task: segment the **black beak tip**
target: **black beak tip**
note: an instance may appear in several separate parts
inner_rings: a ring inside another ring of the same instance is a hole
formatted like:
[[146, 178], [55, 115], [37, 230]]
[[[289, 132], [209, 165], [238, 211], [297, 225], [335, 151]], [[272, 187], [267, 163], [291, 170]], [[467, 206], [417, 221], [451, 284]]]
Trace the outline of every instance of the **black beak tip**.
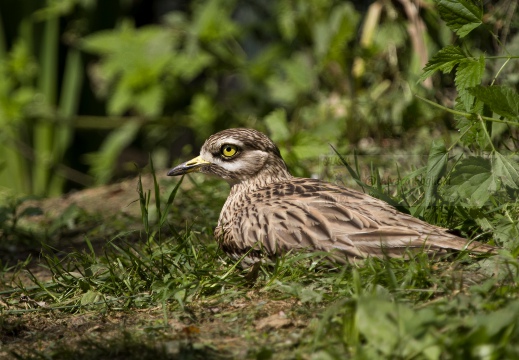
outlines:
[[167, 176], [174, 176], [181, 175], [178, 173], [178, 169], [174, 168], [170, 170], [169, 170], [167, 174]]

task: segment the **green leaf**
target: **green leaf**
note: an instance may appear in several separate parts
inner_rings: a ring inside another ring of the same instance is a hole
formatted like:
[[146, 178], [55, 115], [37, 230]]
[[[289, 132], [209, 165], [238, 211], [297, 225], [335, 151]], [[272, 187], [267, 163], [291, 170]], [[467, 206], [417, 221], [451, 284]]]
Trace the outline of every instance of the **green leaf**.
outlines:
[[173, 189], [168, 197], [164, 210], [160, 219], [159, 224], [162, 227], [166, 222], [169, 212], [169, 210], [183, 181], [185, 175], [182, 175], [182, 176]]
[[424, 73], [421, 75], [420, 80], [422, 81], [426, 79], [438, 70], [444, 73], [450, 73], [454, 67], [467, 58], [460, 48], [456, 46], [449, 45], [442, 49], [431, 58], [423, 69]]
[[290, 136], [290, 132], [288, 128], [286, 111], [282, 108], [278, 108], [272, 112], [267, 115], [264, 119], [265, 123], [274, 142], [280, 142], [288, 140]]
[[482, 24], [483, 10], [480, 6], [476, 5], [474, 1], [470, 0], [436, 0], [437, 5], [440, 13], [441, 18], [445, 21], [451, 30], [461, 37], [465, 37], [467, 35], [473, 30]]
[[193, 32], [203, 41], [209, 43], [231, 38], [240, 35], [240, 30], [237, 24], [232, 19], [233, 1], [213, 0], [198, 3], [195, 9], [193, 19]]
[[517, 316], [519, 316], [519, 302], [512, 302], [507, 305], [503, 308], [488, 314], [481, 314], [476, 317], [476, 325], [486, 329], [486, 335], [490, 338], [497, 335], [501, 332], [509, 331], [508, 330], [510, 327], [515, 328], [517, 320]]
[[460, 62], [456, 72], [455, 82], [459, 97], [466, 111], [471, 112], [474, 101], [474, 96], [470, 94], [468, 88], [473, 87], [480, 84], [482, 79], [485, 67], [485, 58], [481, 55], [478, 60], [472, 58], [468, 58], [461, 62]]
[[116, 86], [112, 96], [108, 99], [107, 110], [108, 114], [113, 115], [119, 115], [123, 114], [125, 110], [133, 105], [132, 100], [132, 96], [131, 92], [126, 88], [122, 82], [117, 82]]
[[315, 285], [311, 285], [301, 289], [300, 295], [300, 299], [302, 303], [312, 302], [314, 303], [318, 303], [322, 302], [323, 297], [322, 293], [319, 292], [314, 290]]
[[494, 221], [495, 223], [495, 228], [493, 231], [494, 235], [493, 236], [496, 240], [506, 248], [513, 249], [517, 248], [517, 239], [519, 239], [519, 222], [517, 217], [513, 218], [507, 214], [505, 215], [497, 214]]
[[293, 55], [292, 58], [282, 61], [278, 66], [275, 73], [265, 80], [269, 90], [269, 96], [275, 101], [286, 105], [295, 103], [299, 97], [312, 91], [317, 81], [315, 72], [313, 71], [311, 63], [304, 53], [300, 52]]
[[195, 48], [190, 51], [177, 53], [170, 67], [173, 75], [175, 75], [188, 82], [192, 80], [207, 68], [215, 63], [215, 57], [207, 52], [199, 48]]
[[430, 205], [432, 201], [437, 188], [438, 181], [445, 171], [447, 163], [448, 157], [448, 153], [444, 144], [442, 140], [439, 144], [433, 142], [430, 152], [429, 157], [427, 164], [425, 197], [424, 208]]
[[114, 165], [122, 150], [135, 139], [138, 131], [141, 127], [141, 123], [137, 120], [132, 120], [117, 128], [110, 133], [101, 146], [100, 150], [95, 153], [87, 154], [86, 158], [89, 164], [91, 164], [91, 173], [95, 176], [97, 184], [104, 184], [110, 179], [114, 170]]
[[[456, 126], [461, 134], [463, 134], [461, 140], [464, 145], [472, 145], [475, 143], [479, 144], [481, 148], [485, 148], [488, 141], [481, 124], [476, 114], [483, 112], [483, 103], [479, 101], [476, 102], [471, 115], [467, 117], [462, 115], [455, 115], [456, 122]], [[464, 113], [466, 112], [465, 107], [460, 98], [458, 96], [453, 110], [456, 110]]]
[[203, 92], [201, 92], [194, 95], [192, 98], [191, 104], [189, 108], [189, 112], [191, 120], [190, 121], [192, 128], [197, 129], [197, 137], [205, 139], [212, 133], [209, 124], [213, 124], [218, 115], [218, 106], [214, 103], [214, 98]]
[[176, 301], [177, 299], [177, 301], [182, 308], [184, 308], [186, 295], [186, 291], [185, 289], [181, 289], [181, 290], [176, 291], [173, 296]]
[[81, 298], [80, 302], [83, 306], [95, 303], [103, 299], [102, 295], [98, 292], [92, 290], [88, 290]]
[[470, 157], [461, 161], [456, 167], [450, 178], [449, 185], [446, 190], [450, 197], [451, 201], [461, 201], [466, 204], [479, 207], [484, 205], [490, 197], [498, 188], [498, 182], [492, 171], [490, 161], [491, 160], [480, 157]]
[[281, 35], [284, 40], [288, 41], [292, 41], [296, 36], [297, 32], [295, 10], [291, 1], [283, 0], [277, 2], [276, 11], [277, 9], [277, 24]]
[[358, 22], [360, 17], [352, 5], [348, 3], [335, 6], [329, 17], [315, 22], [313, 26], [312, 31], [314, 50], [318, 58], [328, 60], [336, 61], [340, 62], [344, 57], [344, 52], [349, 41], [355, 36]]
[[476, 97], [476, 98], [489, 106], [492, 111], [502, 116], [512, 119], [519, 119], [519, 96], [515, 90], [511, 88], [503, 86], [491, 86], [487, 87], [479, 85], [468, 89], [469, 93]]
[[401, 358], [440, 359], [441, 350], [437, 343], [438, 332], [436, 323], [440, 317], [430, 309], [414, 310], [401, 303], [387, 301], [372, 297], [364, 297], [358, 301], [354, 322], [358, 330], [364, 336], [363, 352], [370, 351], [371, 355], [366, 358], [393, 358], [396, 348]]
[[497, 178], [505, 185], [515, 189], [519, 189], [519, 166], [517, 162], [511, 159], [509, 159], [500, 153], [496, 152], [492, 164], [492, 171]]
[[143, 115], [155, 116], [160, 114], [164, 105], [165, 93], [163, 89], [162, 79], [167, 75], [175, 72], [175, 66], [182, 66], [186, 72], [192, 71], [192, 66], [183, 63], [173, 64], [175, 59], [175, 46], [180, 38], [174, 33], [158, 26], [147, 26], [136, 29], [130, 22], [123, 22], [119, 28], [114, 30], [97, 32], [81, 40], [81, 46], [84, 51], [95, 53], [101, 56], [101, 61], [95, 66], [96, 82], [96, 89], [99, 95], [108, 97], [108, 114], [119, 115], [131, 110]]
[[162, 110], [165, 97], [164, 89], [158, 84], [153, 84], [146, 89], [138, 93], [138, 96], [134, 96], [134, 106], [141, 114], [149, 116], [159, 116]]

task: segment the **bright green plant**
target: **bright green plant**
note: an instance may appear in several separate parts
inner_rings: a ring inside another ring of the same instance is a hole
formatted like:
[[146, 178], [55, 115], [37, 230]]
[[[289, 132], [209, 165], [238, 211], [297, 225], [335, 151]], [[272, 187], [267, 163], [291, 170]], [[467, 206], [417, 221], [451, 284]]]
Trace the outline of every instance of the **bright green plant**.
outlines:
[[[497, 84], [508, 82], [500, 77], [519, 57], [508, 53], [505, 44], [501, 44], [506, 55], [493, 57], [478, 54], [478, 49], [464, 40], [473, 31], [484, 26], [484, 13], [480, 4], [470, 1], [435, 0], [441, 17], [459, 37], [460, 46], [447, 45], [431, 58], [424, 70], [423, 80], [438, 70], [447, 73], [453, 72], [458, 95], [453, 109], [422, 99], [430, 104], [454, 114], [460, 135], [448, 148], [441, 142], [436, 142], [431, 148], [427, 165], [400, 179], [389, 190], [381, 185], [376, 173], [372, 184], [363, 184], [358, 170], [347, 165], [349, 172], [368, 191], [379, 197], [394, 195], [391, 201], [415, 215], [446, 226], [456, 224], [465, 234], [480, 239], [485, 237], [513, 252], [502, 251], [501, 255], [475, 264], [470, 268], [489, 277], [485, 282], [465, 288], [462, 294], [456, 294], [452, 287], [470, 280], [468, 273], [459, 273], [459, 279], [439, 285], [438, 280], [425, 263], [417, 267], [413, 265], [420, 257], [413, 258], [402, 268], [395, 262], [385, 263], [390, 281], [387, 285], [401, 291], [392, 294], [379, 278], [374, 287], [361, 268], [362, 276], [357, 276], [354, 296], [331, 307], [325, 314], [315, 342], [316, 347], [323, 358], [342, 358], [346, 353], [357, 359], [386, 357], [437, 359], [454, 358], [512, 358], [517, 356], [519, 350], [515, 344], [519, 337], [517, 287], [508, 282], [517, 280], [517, 250], [519, 246], [519, 168], [516, 141], [510, 134], [514, 134], [519, 124], [519, 96], [513, 87]], [[407, 281], [400, 282], [399, 270], [409, 271], [414, 268], [420, 270], [428, 281], [435, 282], [439, 293], [428, 293], [434, 300], [414, 308], [400, 301], [399, 297], [409, 289]], [[486, 81], [484, 75], [487, 64], [504, 59], [496, 69]]]
[[[244, 2], [206, 1], [191, 4], [189, 11], [165, 14], [160, 24], [137, 27], [128, 18], [117, 21], [114, 29], [95, 31], [87, 18], [81, 27], [75, 22], [61, 35], [58, 20], [65, 14], [86, 15], [73, 9], [94, 13], [95, 2], [74, 1], [49, 2], [48, 6], [28, 15], [20, 33], [19, 45], [2, 51], [5, 67], [16, 54], [17, 69], [27, 69], [22, 75], [6, 68], [3, 78], [15, 80], [3, 82], [2, 111], [16, 110], [19, 120], [12, 114], [2, 116], [2, 121], [9, 121], [9, 127], [2, 126], [2, 135], [8, 140], [4, 165], [10, 167], [0, 173], [6, 187], [39, 194], [60, 192], [65, 177], [81, 181], [81, 176], [62, 164], [73, 132], [83, 127], [113, 129], [99, 149], [86, 157], [91, 173], [99, 185], [113, 178], [115, 164], [122, 151], [138, 138], [157, 161], [179, 135], [178, 127], [191, 127], [198, 143], [216, 130], [231, 126], [251, 126], [270, 132], [279, 144], [296, 174], [307, 174], [317, 172], [316, 157], [330, 152], [327, 142], [343, 150], [360, 139], [370, 137], [378, 140], [394, 136], [407, 140], [427, 125], [440, 126], [440, 110], [423, 105], [413, 94], [428, 95], [430, 83], [424, 88], [416, 81], [428, 47], [442, 46], [445, 41], [445, 26], [438, 26], [433, 8], [424, 7], [415, 18], [390, 2], [375, 2], [362, 12], [349, 2], [335, 1], [282, 1], [259, 7]], [[87, 67], [94, 95], [106, 102], [107, 117], [76, 116], [81, 82]], [[58, 84], [57, 55], [56, 46], [61, 38], [70, 42], [62, 83]], [[45, 42], [39, 55], [35, 49], [32, 29], [40, 25]], [[97, 55], [98, 59], [83, 67], [76, 45], [84, 52]], [[427, 24], [428, 32], [415, 33]], [[168, 166], [163, 159], [158, 166]]]
[[[433, 195], [436, 182], [441, 181], [439, 191], [447, 205], [454, 204], [457, 211], [467, 220], [471, 218], [498, 243], [512, 249], [519, 247], [519, 204], [517, 200], [519, 192], [519, 168], [517, 152], [509, 150], [517, 140], [512, 138], [493, 137], [493, 132], [503, 133], [503, 124], [513, 133], [519, 126], [519, 95], [514, 88], [499, 83], [507, 83], [506, 79], [500, 78], [507, 66], [513, 66], [519, 57], [509, 54], [504, 43], [501, 51], [507, 55], [490, 57], [473, 54], [479, 51], [463, 41], [471, 32], [483, 25], [483, 9], [479, 4], [468, 1], [449, 1], [437, 0], [437, 5], [441, 16], [447, 24], [460, 38], [461, 45], [448, 45], [431, 58], [424, 70], [423, 80], [437, 71], [448, 73], [455, 71], [454, 80], [458, 94], [454, 109], [442, 108], [454, 114], [460, 135], [457, 141], [450, 145], [448, 150], [443, 144], [436, 144], [431, 151], [427, 173], [428, 181], [424, 206], [430, 206], [436, 200]], [[491, 81], [485, 81], [484, 72], [487, 64], [501, 60], [505, 60], [495, 74], [491, 74]], [[468, 146], [473, 150], [469, 156], [457, 155], [453, 150], [459, 143]]]
[[[157, 177], [150, 191], [139, 186], [143, 231], [122, 232], [108, 240], [101, 255], [87, 237], [85, 251], [62, 255], [47, 247], [42, 258], [53, 278], [43, 283], [34, 273], [27, 273], [34, 284], [8, 282], [0, 275], [0, 328], [10, 327], [9, 318], [52, 311], [55, 317], [86, 311], [110, 315], [119, 310], [131, 312], [137, 308], [162, 309], [164, 318], [155, 326], [178, 338], [169, 320], [186, 318], [196, 326], [223, 323], [224, 334], [232, 326], [240, 327], [238, 336], [248, 339], [248, 358], [374, 359], [379, 358], [425, 359], [484, 359], [517, 358], [519, 353], [517, 231], [519, 218], [516, 145], [517, 97], [513, 74], [517, 57], [506, 55], [500, 60], [484, 54], [471, 37], [474, 32], [487, 33], [481, 6], [470, 1], [437, 1], [441, 16], [460, 37], [454, 46], [443, 36], [440, 49], [426, 67], [424, 77], [438, 70], [452, 74], [458, 95], [453, 108], [409, 97], [411, 85], [403, 95], [395, 91], [404, 87], [401, 68], [388, 83], [376, 69], [386, 53], [379, 39], [362, 48], [369, 54], [345, 55], [342, 41], [352, 35], [340, 19], [355, 12], [347, 5], [322, 2], [280, 2], [276, 26], [285, 30], [277, 45], [251, 60], [247, 55], [232, 59], [241, 25], [230, 17], [232, 6], [217, 1], [194, 6], [192, 18], [173, 13], [167, 24], [184, 24], [172, 58], [181, 59], [189, 44], [210, 56], [218, 67], [205, 66], [187, 83], [146, 57], [141, 63], [127, 62], [132, 68], [172, 78], [175, 89], [189, 90], [190, 105], [177, 111], [178, 119], [188, 118], [204, 138], [214, 127], [237, 123], [266, 127], [285, 148], [285, 156], [294, 164], [316, 149], [317, 145], [337, 141], [340, 155], [343, 134], [359, 129], [360, 135], [382, 135], [373, 130], [380, 126], [402, 136], [407, 110], [418, 106], [426, 121], [433, 119], [444, 122], [445, 112], [454, 114], [458, 137], [433, 142], [426, 165], [408, 174], [399, 174], [394, 183], [385, 184], [376, 165], [370, 167], [372, 181], [364, 184], [358, 160], [347, 168], [354, 180], [369, 192], [414, 215], [440, 225], [456, 228], [467, 237], [491, 241], [506, 248], [496, 256], [477, 258], [465, 252], [432, 258], [424, 254], [411, 254], [405, 259], [370, 259], [338, 267], [320, 262], [321, 254], [289, 254], [263, 266], [252, 277], [220, 251], [209, 233], [220, 206], [207, 193], [215, 190], [195, 188], [196, 194], [178, 191], [181, 183], [171, 184], [167, 199], [161, 198]], [[126, 112], [138, 115], [119, 132], [112, 133], [102, 151], [112, 154], [99, 168], [109, 169], [109, 164], [141, 127], [142, 121], [167, 112], [160, 105], [138, 102], [139, 91], [159, 91], [165, 105], [172, 94], [154, 89], [160, 81], [125, 72], [122, 55], [105, 48], [98, 67], [103, 76], [112, 76], [105, 89], [122, 103]], [[224, 94], [243, 100], [243, 107], [217, 100], [218, 86], [204, 75], [212, 74], [221, 79], [232, 61], [243, 66], [231, 74], [241, 79], [239, 91], [220, 89]], [[139, 36], [140, 29], [122, 28], [90, 37], [99, 49], [120, 37], [144, 50], [146, 45]], [[258, 315], [266, 316], [273, 301], [293, 322], [288, 329], [257, 330]], [[333, 76], [335, 64], [346, 67], [359, 58], [354, 95], [340, 86], [342, 76]], [[90, 348], [114, 350], [101, 336], [82, 349], [80, 344], [62, 344], [61, 354], [96, 354]], [[184, 231], [178, 226], [180, 212], [210, 208], [210, 216], [201, 216], [201, 233], [192, 230], [193, 214]], [[151, 348], [140, 347], [139, 357], [156, 356], [159, 347], [172, 341], [154, 335]], [[396, 16], [387, 26], [398, 30], [395, 45], [406, 43], [406, 34]], [[0, 215], [9, 229], [17, 214], [13, 207], [1, 207]], [[233, 299], [246, 308], [232, 308], [232, 318], [222, 314]], [[256, 62], [258, 74], [247, 78], [248, 62]], [[259, 348], [260, 340], [272, 334], [278, 339]], [[213, 344], [218, 351], [226, 349], [219, 335]], [[513, 38], [502, 45], [512, 53]], [[385, 3], [388, 18], [394, 13], [390, 3]], [[56, 355], [46, 348], [37, 357]], [[308, 14], [315, 15], [315, 28], [307, 18]], [[378, 115], [389, 109], [391, 114], [379, 120]], [[321, 49], [315, 40], [330, 41]], [[243, 116], [257, 110], [257, 114], [243, 121]], [[287, 44], [304, 44], [294, 51]], [[224, 26], [212, 19], [216, 13]], [[96, 169], [107, 180], [111, 175]], [[317, 114], [329, 120], [323, 125]], [[433, 9], [425, 9], [426, 15], [434, 14]], [[341, 9], [335, 16], [329, 9]], [[272, 62], [258, 59], [271, 56]], [[156, 33], [148, 28], [142, 34]], [[124, 89], [117, 88], [124, 78]], [[418, 93], [427, 93], [417, 85]], [[303, 124], [305, 132], [296, 131]], [[263, 313], [250, 311], [259, 307]], [[61, 351], [53, 344], [51, 351]], [[296, 340], [286, 345], [298, 333]]]
[[[123, 22], [115, 29], [94, 33], [82, 39], [82, 50], [100, 56], [91, 73], [97, 94], [107, 100], [107, 111], [113, 115], [132, 114], [149, 127], [142, 128], [153, 152], [177, 138], [176, 126], [192, 127], [198, 144], [216, 130], [231, 126], [250, 126], [270, 132], [297, 174], [308, 174], [317, 170], [317, 157], [330, 152], [327, 143], [334, 143], [340, 150], [366, 136], [381, 138], [393, 135], [405, 137], [439, 114], [438, 110], [425, 106], [413, 96], [413, 92], [426, 95], [428, 91], [418, 84], [421, 53], [411, 45], [417, 41], [424, 46], [426, 39], [432, 42], [436, 34], [423, 34], [425, 40], [415, 40], [406, 28], [407, 21], [404, 14], [387, 2], [372, 7], [379, 12], [375, 20], [361, 25], [362, 40], [356, 41], [362, 16], [351, 3], [336, 1], [284, 1], [259, 8], [240, 2], [224, 2], [217, 0], [208, 0], [191, 6], [189, 13], [173, 12], [164, 16], [163, 24], [136, 28], [129, 22]], [[93, 173], [102, 182], [111, 174], [113, 161], [98, 161], [103, 157], [114, 159], [121, 147], [105, 146], [94, 158], [90, 158]], [[394, 51], [404, 54], [391, 66], [387, 60]], [[130, 140], [133, 135], [118, 128], [115, 132], [124, 132]], [[376, 12], [370, 7], [368, 15]], [[105, 139], [107, 143], [118, 137]]]
[[73, 130], [72, 116], [77, 112], [83, 75], [81, 58], [77, 49], [71, 48], [67, 52], [62, 83], [58, 84], [58, 47], [60, 39], [59, 24], [60, 16], [66, 9], [48, 7], [27, 13], [20, 26], [18, 37], [9, 52], [4, 47], [0, 51], [0, 135], [2, 139], [1, 151], [3, 164], [0, 173], [0, 186], [13, 190], [17, 193], [31, 193], [39, 195], [60, 194], [69, 170], [62, 163], [66, 151], [70, 143]]
[[[470, 32], [482, 27], [479, 31], [488, 32], [499, 41], [499, 37], [483, 26], [483, 9], [475, 3], [468, 1], [437, 1], [440, 15], [451, 29], [460, 37], [460, 45], [447, 45], [438, 51], [425, 66], [421, 80], [425, 80], [437, 71], [447, 74], [453, 73], [457, 92], [454, 109], [443, 106], [419, 96], [422, 101], [453, 114], [459, 134], [447, 148], [442, 139], [435, 140], [431, 146], [427, 164], [413, 172], [397, 179], [388, 189], [384, 188], [377, 170], [371, 172], [371, 184], [362, 183], [358, 165], [355, 170], [342, 158], [354, 180], [372, 194], [389, 202], [402, 210], [436, 224], [461, 230], [465, 236], [492, 239], [498, 245], [516, 251], [519, 247], [519, 204], [517, 200], [519, 193], [519, 154], [513, 149], [517, 147], [517, 139], [513, 136], [519, 125], [519, 96], [514, 88], [508, 85], [496, 85], [510, 83], [508, 77], [500, 78], [508, 73], [507, 66], [514, 68], [519, 57], [509, 54], [505, 44], [501, 44], [504, 56], [471, 55], [481, 51], [465, 40]], [[485, 74], [486, 67], [496, 69], [496, 73]]]

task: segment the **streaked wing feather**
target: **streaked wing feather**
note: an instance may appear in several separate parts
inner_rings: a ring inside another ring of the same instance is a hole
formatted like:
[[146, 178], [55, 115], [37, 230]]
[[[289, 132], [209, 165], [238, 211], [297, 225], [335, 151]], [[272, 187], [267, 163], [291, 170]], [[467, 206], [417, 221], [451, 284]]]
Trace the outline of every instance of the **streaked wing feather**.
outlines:
[[[298, 179], [285, 186], [277, 185], [273, 192], [278, 196], [255, 196], [254, 202], [242, 205], [234, 216], [230, 236], [233, 246], [241, 253], [260, 242], [270, 255], [294, 249], [309, 249], [321, 251], [339, 250], [349, 257], [356, 257], [369, 255], [380, 256], [384, 254], [391, 256], [399, 256], [408, 249], [423, 249], [428, 250], [449, 249], [462, 250], [468, 245], [466, 240], [448, 233], [444, 229], [433, 226], [400, 212], [379, 200], [358, 192], [308, 179]], [[488, 251], [492, 247], [479, 244], [479, 251]], [[467, 248], [478, 251], [477, 245]]]

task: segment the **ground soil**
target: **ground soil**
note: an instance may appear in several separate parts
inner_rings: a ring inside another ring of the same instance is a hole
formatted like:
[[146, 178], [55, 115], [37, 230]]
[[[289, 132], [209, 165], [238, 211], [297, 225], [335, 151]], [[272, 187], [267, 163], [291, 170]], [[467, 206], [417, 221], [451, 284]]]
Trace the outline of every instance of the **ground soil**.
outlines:
[[[245, 297], [221, 299], [215, 302], [195, 301], [184, 308], [159, 306], [152, 308], [118, 311], [70, 313], [45, 310], [44, 305], [37, 311], [2, 316], [0, 322], [0, 359], [30, 358], [75, 359], [91, 359], [180, 358], [199, 359], [284, 358], [302, 341], [303, 335], [316, 316], [316, 307], [293, 300], [274, 300], [251, 288]], [[137, 189], [137, 179], [133, 178], [111, 185], [78, 191], [58, 198], [25, 201], [19, 209], [20, 213], [27, 207], [35, 207], [42, 210], [43, 214], [22, 219], [20, 226], [30, 232], [53, 224], [65, 217], [72, 207], [89, 218], [98, 215], [101, 222], [105, 219], [119, 219], [126, 230], [140, 231], [142, 224]], [[34, 284], [27, 275], [27, 269], [41, 281], [50, 280], [50, 273], [39, 261], [40, 247], [22, 242], [6, 248], [0, 256], [1, 263], [14, 265], [25, 260], [30, 253], [32, 260], [20, 271], [3, 273], [5, 283], [18, 282], [27, 286]], [[65, 253], [86, 248], [84, 238], [87, 233], [95, 251], [101, 253], [107, 237], [106, 232], [100, 232], [99, 236], [92, 235], [92, 230], [100, 227], [99, 221], [85, 222], [68, 230], [66, 226], [52, 246]], [[153, 189], [153, 178], [145, 175], [142, 179], [143, 189]], [[2, 289], [0, 284], [0, 308], [10, 310], [6, 303], [2, 301]], [[29, 298], [24, 298], [28, 308], [35, 308]], [[191, 187], [186, 181], [182, 187]]]

